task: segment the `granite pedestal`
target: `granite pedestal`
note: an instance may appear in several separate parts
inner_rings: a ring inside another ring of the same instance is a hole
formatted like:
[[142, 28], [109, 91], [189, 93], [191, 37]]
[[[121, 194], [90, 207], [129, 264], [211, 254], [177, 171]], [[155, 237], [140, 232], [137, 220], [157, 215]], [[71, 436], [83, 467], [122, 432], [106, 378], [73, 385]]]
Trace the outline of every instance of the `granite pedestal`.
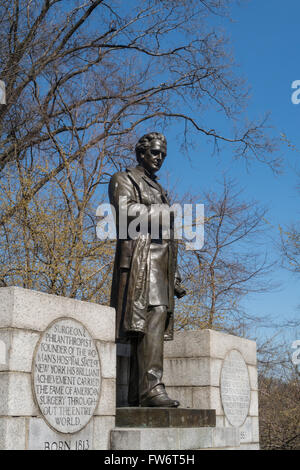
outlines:
[[0, 288], [0, 450], [24, 450], [28, 449], [55, 450], [182, 450], [205, 449], [259, 449], [256, 350], [255, 342], [209, 330], [176, 333], [174, 341], [165, 343], [164, 380], [169, 395], [182, 403], [179, 409], [126, 408], [129, 353], [128, 345], [118, 344], [116, 362], [115, 327], [115, 311], [108, 307], [15, 287]]
[[[199, 430], [199, 434], [195, 441], [196, 448], [214, 448], [218, 442], [217, 448], [229, 448], [259, 450], [258, 393], [257, 376], [256, 343], [247, 339], [211, 330], [198, 330], [175, 333], [174, 341], [166, 342], [164, 349], [164, 374], [163, 379], [168, 393], [171, 398], [179, 400], [182, 408], [189, 408], [193, 410], [215, 410], [216, 416], [216, 428], [207, 430], [207, 436], [211, 436], [203, 447], [200, 437], [204, 431], [203, 427]], [[127, 407], [128, 370], [130, 351], [129, 346], [125, 344], [117, 344], [117, 407]], [[155, 434], [149, 433], [149, 442], [146, 438], [147, 429], [137, 429], [135, 439], [145, 445], [155, 438]], [[189, 433], [181, 429], [177, 432], [173, 431], [171, 442], [185, 442], [185, 437], [180, 441], [180, 433]], [[120, 438], [123, 429], [119, 429], [118, 439], [123, 447], [127, 439], [123, 434]], [[197, 433], [194, 428], [191, 435]]]
[[114, 342], [115, 326], [115, 312], [111, 308], [90, 303], [43, 293], [16, 287], [0, 288], [0, 450], [39, 449], [43, 450], [74, 449], [110, 449], [110, 432], [115, 426], [116, 347]]

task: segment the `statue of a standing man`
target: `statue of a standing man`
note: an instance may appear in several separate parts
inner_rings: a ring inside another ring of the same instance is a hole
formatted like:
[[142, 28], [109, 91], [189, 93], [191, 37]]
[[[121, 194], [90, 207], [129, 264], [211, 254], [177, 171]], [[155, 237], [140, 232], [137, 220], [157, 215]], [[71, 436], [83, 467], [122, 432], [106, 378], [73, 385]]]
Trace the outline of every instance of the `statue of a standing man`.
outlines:
[[[158, 182], [155, 174], [161, 167], [167, 153], [167, 145], [165, 137], [161, 133], [153, 132], [142, 137], [136, 145], [137, 166], [112, 175], [109, 187], [110, 200], [116, 211], [117, 243], [111, 297], [111, 304], [117, 311], [116, 336], [119, 341], [129, 340], [131, 344], [130, 373], [128, 399], [129, 406], [158, 407], [179, 407], [179, 402], [168, 397], [162, 380], [163, 370], [163, 341], [173, 339], [173, 324], [174, 294], [179, 298], [186, 294], [180, 284], [181, 280], [177, 268], [177, 245], [172, 235], [172, 215], [167, 195]], [[168, 239], [163, 236], [163, 221], [169, 218], [171, 222]], [[137, 216], [140, 223], [140, 231], [135, 234], [130, 229], [130, 223], [133, 227]], [[158, 224], [153, 232], [154, 223]], [[126, 227], [120, 225], [125, 221]]]

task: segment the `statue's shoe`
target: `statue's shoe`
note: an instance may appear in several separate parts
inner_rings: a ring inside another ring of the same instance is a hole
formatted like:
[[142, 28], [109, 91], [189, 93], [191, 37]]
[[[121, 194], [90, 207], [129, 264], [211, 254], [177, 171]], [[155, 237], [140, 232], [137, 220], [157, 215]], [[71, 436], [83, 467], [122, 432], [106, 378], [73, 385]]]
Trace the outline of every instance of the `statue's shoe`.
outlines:
[[142, 407], [169, 407], [176, 408], [180, 405], [179, 401], [170, 399], [166, 393], [162, 394], [160, 394], [153, 397], [148, 397], [143, 400], [140, 405]]

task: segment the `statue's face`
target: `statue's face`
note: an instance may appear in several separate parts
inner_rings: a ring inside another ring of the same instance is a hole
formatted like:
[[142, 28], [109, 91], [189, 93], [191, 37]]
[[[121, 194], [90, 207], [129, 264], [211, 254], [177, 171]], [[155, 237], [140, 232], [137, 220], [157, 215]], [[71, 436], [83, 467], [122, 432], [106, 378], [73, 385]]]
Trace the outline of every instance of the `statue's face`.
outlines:
[[143, 152], [145, 153], [140, 154], [140, 163], [146, 170], [152, 174], [158, 171], [161, 167], [166, 156], [166, 147], [161, 141], [157, 140], [152, 140], [150, 146]]

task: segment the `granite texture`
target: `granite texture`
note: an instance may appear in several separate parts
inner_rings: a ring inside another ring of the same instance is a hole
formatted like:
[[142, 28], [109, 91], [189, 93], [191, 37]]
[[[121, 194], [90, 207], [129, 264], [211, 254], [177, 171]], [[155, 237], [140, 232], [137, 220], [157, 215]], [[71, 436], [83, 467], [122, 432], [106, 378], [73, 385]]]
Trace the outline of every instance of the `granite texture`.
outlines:
[[6, 287], [0, 289], [0, 328], [15, 328], [34, 331], [44, 331], [51, 322], [62, 317], [71, 317], [79, 321], [84, 321], [85, 326], [90, 332], [94, 339], [114, 342], [115, 336], [115, 314], [114, 309], [89, 302], [81, 301], [60, 296], [48, 294], [18, 287]]
[[111, 433], [111, 450], [117, 450], [191, 450], [206, 449], [231, 448], [238, 448], [240, 444], [239, 433], [236, 428], [223, 428], [203, 427], [201, 428], [156, 428], [150, 429], [134, 428], [128, 429], [116, 428]]
[[[221, 375], [225, 358], [233, 351], [238, 351], [245, 362], [244, 382], [245, 383], [245, 373], [248, 373], [249, 379], [248, 384], [249, 388], [250, 400], [248, 411], [240, 421], [241, 425], [237, 428], [241, 442], [245, 445], [257, 444], [259, 432], [258, 425], [258, 390], [257, 375], [256, 342], [247, 339], [210, 330], [175, 332], [174, 341], [166, 342], [164, 346], [164, 371], [163, 382], [165, 383], [167, 392], [171, 398], [179, 400], [182, 408], [203, 409], [215, 410], [217, 427], [236, 428], [229, 423], [224, 410], [221, 394]], [[128, 377], [129, 347], [125, 345], [117, 345], [117, 406], [127, 406], [126, 400]]]

